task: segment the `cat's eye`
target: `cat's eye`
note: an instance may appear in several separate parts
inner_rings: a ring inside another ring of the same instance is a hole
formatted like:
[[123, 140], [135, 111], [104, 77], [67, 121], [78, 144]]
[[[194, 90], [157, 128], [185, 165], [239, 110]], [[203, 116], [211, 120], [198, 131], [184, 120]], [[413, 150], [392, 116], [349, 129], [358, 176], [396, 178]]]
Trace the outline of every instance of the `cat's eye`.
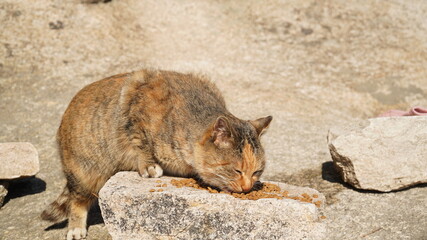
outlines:
[[262, 170], [257, 170], [259, 171], [255, 171], [253, 174], [253, 176], [258, 175], [260, 175], [262, 172]]
[[235, 172], [239, 174], [243, 174], [242, 173], [240, 170], [234, 169]]

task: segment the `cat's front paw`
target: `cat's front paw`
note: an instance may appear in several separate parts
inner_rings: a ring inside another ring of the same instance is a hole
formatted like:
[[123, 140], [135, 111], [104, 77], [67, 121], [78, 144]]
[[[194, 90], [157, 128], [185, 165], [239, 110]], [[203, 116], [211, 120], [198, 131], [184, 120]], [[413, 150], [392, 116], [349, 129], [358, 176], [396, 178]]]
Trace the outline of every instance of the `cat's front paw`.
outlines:
[[152, 164], [154, 165], [150, 165], [141, 172], [140, 173], [141, 176], [145, 178], [157, 178], [162, 176], [163, 174], [163, 169], [157, 164]]

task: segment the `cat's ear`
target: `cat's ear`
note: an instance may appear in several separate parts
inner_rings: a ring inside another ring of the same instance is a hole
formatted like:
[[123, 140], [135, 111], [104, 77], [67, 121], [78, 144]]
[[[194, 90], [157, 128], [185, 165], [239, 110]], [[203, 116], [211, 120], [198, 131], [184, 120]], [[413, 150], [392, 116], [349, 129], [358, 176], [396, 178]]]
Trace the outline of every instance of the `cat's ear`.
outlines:
[[270, 124], [273, 118], [272, 116], [266, 116], [268, 117], [260, 118], [256, 120], [249, 121], [255, 128], [258, 134], [258, 136], [260, 136], [266, 131]]
[[219, 148], [228, 148], [232, 146], [233, 140], [232, 132], [231, 131], [229, 122], [226, 117], [221, 116], [217, 118], [213, 127], [212, 136], [213, 141], [215, 145]]

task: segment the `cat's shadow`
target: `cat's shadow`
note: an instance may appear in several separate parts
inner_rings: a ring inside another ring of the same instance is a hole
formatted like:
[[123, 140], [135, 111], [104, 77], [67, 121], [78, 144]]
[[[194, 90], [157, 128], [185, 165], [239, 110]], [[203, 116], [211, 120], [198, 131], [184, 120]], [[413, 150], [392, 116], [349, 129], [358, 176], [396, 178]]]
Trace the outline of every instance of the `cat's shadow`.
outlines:
[[[87, 225], [88, 228], [93, 225], [102, 224], [104, 223], [101, 212], [98, 202], [96, 202], [91, 208], [88, 214], [88, 218]], [[47, 231], [66, 228], [68, 224], [68, 220], [64, 220], [64, 221], [57, 223], [51, 225], [44, 229], [46, 231]]]

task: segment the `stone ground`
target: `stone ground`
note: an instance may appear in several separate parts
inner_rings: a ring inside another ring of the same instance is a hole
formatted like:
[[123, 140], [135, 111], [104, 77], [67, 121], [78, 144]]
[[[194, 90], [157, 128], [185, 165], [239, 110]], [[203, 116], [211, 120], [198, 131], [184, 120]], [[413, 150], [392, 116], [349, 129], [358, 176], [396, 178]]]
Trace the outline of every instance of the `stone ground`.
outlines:
[[[271, 114], [274, 118], [269, 133], [263, 138], [270, 163], [263, 179], [279, 181], [316, 188], [328, 197], [328, 205], [325, 210], [329, 231], [329, 239], [427, 239], [427, 185], [385, 194], [357, 191], [342, 183], [332, 168], [326, 142], [327, 131], [331, 126], [350, 124], [355, 121], [375, 116], [385, 110], [397, 108], [406, 109], [413, 105], [427, 106], [427, 2], [420, 0], [407, 1], [403, 0], [384, 1], [296, 0], [238, 0], [234, 1], [216, 0], [113, 0], [107, 3], [84, 5], [75, 0], [0, 0], [0, 142], [27, 141], [35, 145], [40, 154], [41, 170], [36, 178], [13, 184], [10, 195], [0, 213], [0, 239], [61, 239], [65, 233], [65, 224], [52, 225], [39, 219], [39, 215], [45, 206], [56, 198], [65, 183], [55, 146], [55, 133], [65, 108], [75, 93], [86, 84], [114, 74], [150, 67], [207, 74], [222, 90], [231, 112], [242, 118], [255, 118]], [[89, 239], [109, 239], [98, 209], [94, 209], [90, 222]]]

